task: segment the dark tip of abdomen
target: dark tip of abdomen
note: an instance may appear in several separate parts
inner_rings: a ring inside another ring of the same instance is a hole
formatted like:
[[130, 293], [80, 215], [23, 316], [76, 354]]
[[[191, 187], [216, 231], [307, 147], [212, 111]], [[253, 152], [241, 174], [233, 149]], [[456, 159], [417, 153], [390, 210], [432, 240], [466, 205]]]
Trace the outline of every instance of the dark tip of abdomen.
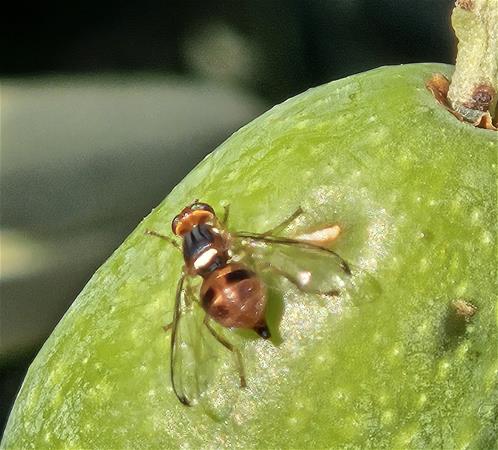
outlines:
[[271, 336], [271, 334], [267, 326], [265, 325], [257, 327], [255, 327], [254, 330], [258, 335], [264, 339], [269, 339]]
[[179, 401], [184, 405], [190, 407], [191, 405], [190, 401], [183, 395], [179, 395], [181, 396], [178, 396]]

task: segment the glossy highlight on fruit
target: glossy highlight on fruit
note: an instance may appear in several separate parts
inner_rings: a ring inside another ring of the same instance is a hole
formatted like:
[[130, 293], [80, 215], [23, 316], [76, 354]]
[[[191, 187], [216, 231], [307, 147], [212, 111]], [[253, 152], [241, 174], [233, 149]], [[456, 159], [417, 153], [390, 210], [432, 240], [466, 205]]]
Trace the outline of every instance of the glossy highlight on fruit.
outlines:
[[[436, 72], [451, 78], [451, 67], [437, 64], [418, 64], [378, 69], [339, 80], [308, 91], [281, 104], [241, 129], [198, 165], [144, 221], [96, 273], [42, 349], [30, 369], [10, 417], [1, 448], [43, 448], [496, 448], [498, 407], [497, 222], [498, 139], [496, 133], [460, 122], [435, 100], [424, 84]], [[230, 229], [260, 232], [278, 223], [301, 206], [304, 218], [285, 232], [296, 236], [322, 225], [341, 227], [333, 248], [353, 266], [352, 284], [334, 301], [301, 293], [285, 280], [271, 280], [268, 308], [269, 327], [278, 331], [270, 343], [242, 332], [226, 331], [242, 351], [246, 367], [248, 388], [238, 389], [236, 372], [207, 367], [218, 380], [197, 406], [186, 408], [173, 396], [168, 376], [169, 336], [161, 327], [171, 320], [176, 283], [183, 263], [179, 252], [143, 233], [148, 228], [169, 234], [171, 220], [181, 208], [198, 197], [221, 212], [223, 204], [230, 204]], [[461, 314], [455, 305], [472, 305], [472, 314]]]

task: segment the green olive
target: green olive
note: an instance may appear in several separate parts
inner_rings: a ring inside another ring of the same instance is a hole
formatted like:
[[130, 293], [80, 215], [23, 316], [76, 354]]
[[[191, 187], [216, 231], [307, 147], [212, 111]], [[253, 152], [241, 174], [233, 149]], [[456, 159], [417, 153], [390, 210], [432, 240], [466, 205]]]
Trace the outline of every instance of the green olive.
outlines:
[[[381, 68], [322, 85], [282, 103], [241, 129], [199, 164], [140, 225], [95, 274], [32, 363], [9, 420], [1, 447], [5, 449], [36, 448], [120, 449], [132, 448], [496, 448], [498, 407], [497, 222], [498, 141], [496, 133], [460, 122], [435, 100], [424, 84], [435, 72], [451, 76], [452, 67], [436, 63]], [[162, 327], [171, 321], [176, 287], [183, 261], [180, 253], [162, 240], [143, 234], [149, 228], [171, 236], [170, 220], [196, 198], [210, 204], [219, 215], [230, 204], [229, 229], [262, 232], [302, 208], [303, 216], [281, 233], [291, 236], [323, 226], [339, 225], [341, 231], [331, 247], [352, 266], [351, 282], [334, 298], [302, 293], [285, 279], [272, 276], [267, 317], [274, 336], [269, 342], [250, 332], [225, 330], [223, 335], [241, 350], [249, 386], [240, 389], [232, 361], [223, 354], [198, 371], [211, 370], [211, 381], [199, 404], [186, 408], [173, 394], [169, 376], [170, 334]]]

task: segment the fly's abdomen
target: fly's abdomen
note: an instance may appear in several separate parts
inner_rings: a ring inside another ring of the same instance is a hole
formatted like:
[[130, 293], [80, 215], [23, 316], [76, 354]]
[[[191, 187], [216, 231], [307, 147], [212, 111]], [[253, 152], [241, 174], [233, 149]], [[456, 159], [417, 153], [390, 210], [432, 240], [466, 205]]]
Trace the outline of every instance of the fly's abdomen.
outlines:
[[252, 329], [263, 326], [266, 303], [265, 289], [261, 281], [254, 272], [239, 264], [229, 264], [224, 267], [211, 273], [205, 278], [201, 288], [201, 299], [202, 305], [206, 312], [215, 320], [225, 327], [245, 328]]

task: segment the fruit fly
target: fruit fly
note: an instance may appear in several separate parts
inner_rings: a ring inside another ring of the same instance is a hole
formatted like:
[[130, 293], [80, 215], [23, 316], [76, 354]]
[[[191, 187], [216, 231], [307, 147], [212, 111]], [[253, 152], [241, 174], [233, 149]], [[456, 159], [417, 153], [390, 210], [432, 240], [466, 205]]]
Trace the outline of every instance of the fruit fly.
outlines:
[[[264, 233], [230, 232], [227, 226], [229, 210], [226, 206], [224, 216], [220, 219], [209, 204], [196, 201], [183, 209], [172, 221], [172, 232], [181, 242], [152, 230], [146, 230], [147, 234], [159, 237], [173, 244], [183, 255], [184, 265], [178, 282], [172, 323], [164, 328], [171, 331], [170, 374], [172, 387], [179, 400], [187, 406], [200, 395], [198, 372], [200, 368], [194, 348], [204, 332], [208, 333], [211, 341], [232, 353], [238, 370], [241, 388], [247, 386], [241, 353], [217, 328], [251, 329], [264, 340], [272, 337], [265, 317], [267, 298], [262, 275], [268, 273], [284, 277], [301, 291], [334, 297], [345, 284], [351, 273], [348, 263], [332, 250], [318, 245], [315, 240], [295, 239], [279, 236], [280, 232], [302, 214], [301, 208], [280, 224]], [[199, 278], [202, 282], [196, 294], [193, 290], [190, 281]], [[203, 318], [198, 311], [204, 311]]]

